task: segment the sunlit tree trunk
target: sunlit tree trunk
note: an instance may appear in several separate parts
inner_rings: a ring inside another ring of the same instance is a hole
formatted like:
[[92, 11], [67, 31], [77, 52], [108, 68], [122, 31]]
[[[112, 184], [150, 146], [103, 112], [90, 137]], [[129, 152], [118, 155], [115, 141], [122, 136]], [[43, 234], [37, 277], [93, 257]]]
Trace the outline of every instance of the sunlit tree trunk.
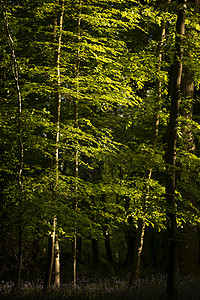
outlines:
[[55, 275], [54, 284], [54, 288], [60, 288], [60, 260], [59, 245], [59, 241], [58, 236], [56, 233], [55, 240]]
[[176, 33], [175, 50], [173, 67], [171, 83], [172, 83], [171, 90], [171, 103], [170, 118], [168, 130], [168, 139], [166, 157], [167, 168], [166, 181], [166, 190], [167, 212], [167, 220], [168, 242], [168, 259], [167, 282], [167, 297], [171, 299], [176, 299], [177, 295], [177, 288], [178, 266], [178, 248], [177, 231], [176, 212], [175, 189], [176, 185], [175, 180], [176, 154], [177, 134], [178, 121], [179, 117], [180, 97], [180, 90], [182, 71], [183, 49], [181, 44], [185, 30], [186, 6], [187, 0], [179, 0], [178, 3], [180, 6], [177, 18], [176, 27]]
[[[54, 137], [56, 142], [55, 157], [55, 161], [56, 162], [52, 161], [52, 167], [55, 163], [55, 191], [57, 191], [58, 182], [59, 178], [59, 153], [60, 131], [61, 104], [62, 99], [61, 98], [61, 85], [60, 64], [61, 50], [62, 32], [64, 12], [64, 0], [59, 0], [59, 5], [60, 11], [59, 9], [57, 20], [55, 21], [54, 34], [54, 39], [57, 44], [57, 48], [55, 54], [55, 58], [54, 58], [57, 71], [57, 78], [55, 86], [54, 102], [52, 106], [52, 110], [53, 120], [56, 125], [56, 136]], [[53, 230], [49, 238], [48, 243], [48, 256], [47, 265], [48, 265], [44, 284], [44, 288], [48, 289], [50, 287], [52, 278], [53, 269], [53, 265], [55, 265], [54, 288], [60, 288], [60, 264], [59, 245], [59, 241], [58, 236], [56, 232], [57, 223], [57, 219], [56, 214], [53, 219]]]
[[[75, 67], [76, 90], [76, 97], [74, 100], [74, 116], [75, 126], [78, 130], [79, 126], [79, 96], [80, 92], [79, 87], [80, 64], [80, 50], [81, 30], [82, 6], [82, 1], [79, 1], [78, 11], [77, 30], [77, 51]], [[79, 152], [78, 148], [79, 144], [77, 140], [76, 142], [75, 157], [75, 192], [74, 209], [76, 214], [78, 207], [78, 187], [79, 167]], [[76, 288], [77, 282], [77, 228], [76, 219], [75, 222], [74, 236], [73, 247], [73, 276], [74, 288]]]
[[[62, 103], [61, 96], [61, 85], [60, 64], [61, 52], [62, 32], [65, 3], [64, 0], [59, 0], [60, 11], [58, 14], [58, 39], [57, 60], [57, 95], [56, 99], [57, 109], [57, 118], [56, 123], [57, 121], [56, 140], [56, 160], [55, 158], [56, 164], [56, 188], [57, 188], [59, 176], [59, 152], [60, 132], [60, 128], [61, 108], [61, 101]], [[54, 284], [54, 288], [60, 288], [60, 265], [59, 244], [59, 239], [57, 233], [55, 236], [55, 273]], [[56, 223], [55, 226], [57, 225]], [[56, 233], [56, 228], [55, 231]]]
[[[18, 128], [19, 150], [19, 167], [18, 176], [19, 196], [19, 200], [21, 203], [23, 196], [23, 187], [22, 176], [24, 160], [24, 149], [22, 135], [22, 101], [20, 85], [19, 80], [19, 76], [17, 59], [15, 53], [15, 48], [14, 41], [12, 37], [11, 32], [9, 27], [9, 23], [8, 19], [7, 12], [4, 1], [1, 0], [1, 4], [2, 8], [4, 25], [8, 43], [9, 48], [10, 48], [12, 60], [12, 72], [14, 77], [16, 89], [16, 91], [18, 99]], [[17, 276], [16, 287], [20, 287], [21, 278], [22, 266], [22, 234], [23, 230], [22, 225], [22, 215], [20, 211], [19, 215], [18, 226], [18, 267]]]

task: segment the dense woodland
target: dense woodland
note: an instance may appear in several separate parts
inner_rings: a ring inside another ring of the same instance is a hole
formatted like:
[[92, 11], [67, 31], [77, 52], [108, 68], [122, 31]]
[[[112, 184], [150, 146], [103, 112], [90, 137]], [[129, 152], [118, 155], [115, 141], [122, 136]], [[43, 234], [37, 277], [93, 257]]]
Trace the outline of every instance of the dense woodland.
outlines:
[[45, 290], [52, 286], [58, 289], [63, 282], [72, 281], [75, 289], [80, 278], [119, 276], [128, 280], [130, 286], [137, 285], [139, 278], [156, 273], [167, 274], [167, 297], [176, 297], [178, 274], [200, 276], [200, 120], [199, 88], [200, 82], [200, 45], [199, 0], [143, 0], [42, 0], [1, 0], [0, 15], [0, 178], [0, 280], [16, 282], [15, 286], [26, 280], [43, 280]]

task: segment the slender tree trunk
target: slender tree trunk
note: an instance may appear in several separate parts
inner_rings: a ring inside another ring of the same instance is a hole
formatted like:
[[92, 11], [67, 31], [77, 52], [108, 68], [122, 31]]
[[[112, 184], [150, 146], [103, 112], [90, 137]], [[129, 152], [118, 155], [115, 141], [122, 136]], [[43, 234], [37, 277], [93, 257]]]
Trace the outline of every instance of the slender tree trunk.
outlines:
[[[64, 14], [65, 4], [64, 0], [59, 0], [60, 11], [58, 14], [58, 39], [57, 60], [57, 95], [56, 99], [57, 109], [57, 119], [56, 144], [56, 151], [55, 155], [56, 159], [56, 190], [57, 188], [59, 176], [59, 152], [60, 132], [60, 128], [61, 108], [61, 101], [62, 103], [61, 94], [61, 85], [60, 64], [61, 52], [62, 32]], [[55, 273], [54, 284], [54, 288], [60, 288], [60, 265], [59, 244], [59, 239], [57, 234], [56, 233], [55, 240]], [[56, 218], [55, 227], [57, 224], [57, 220]], [[55, 230], [56, 232], [56, 227]]]
[[77, 240], [77, 262], [81, 263], [82, 259], [82, 246], [83, 238], [82, 237], [78, 237]]
[[[73, 278], [74, 288], [76, 288], [77, 284], [77, 222], [75, 218], [74, 230], [73, 253]], [[78, 179], [79, 173], [78, 175], [79, 169], [79, 163], [78, 154], [79, 156], [78, 149], [78, 144], [77, 147], [75, 155], [75, 179], [76, 183], [75, 190], [75, 196], [74, 209], [76, 214], [78, 207]], [[76, 112], [75, 113], [75, 117], [77, 129], [78, 127], [78, 103], [76, 103], [75, 108]], [[78, 93], [78, 88], [77, 91]]]
[[[61, 84], [60, 67], [61, 47], [62, 35], [62, 31], [64, 12], [64, 0], [59, 0], [59, 4], [60, 10], [58, 14], [57, 20], [55, 21], [54, 34], [54, 39], [57, 44], [57, 49], [55, 53], [55, 63], [57, 70], [57, 81], [55, 85], [55, 91], [54, 102], [52, 108], [53, 121], [56, 125], [56, 136], [54, 137], [56, 142], [55, 157], [55, 167], [56, 171], [55, 178], [55, 191], [57, 191], [58, 182], [59, 178], [59, 153], [60, 131], [61, 104], [62, 101], [61, 96]], [[54, 288], [60, 288], [60, 264], [59, 245], [59, 241], [58, 237], [56, 233], [57, 221], [56, 214], [53, 219], [53, 231], [48, 241], [48, 253], [47, 266], [48, 264], [47, 271], [44, 286], [45, 290], [50, 288], [53, 270], [53, 265], [55, 265], [55, 269]], [[54, 160], [51, 163], [52, 167], [54, 164]]]
[[32, 244], [32, 252], [31, 256], [30, 261], [33, 266], [37, 263], [38, 256], [39, 246], [39, 237], [37, 236], [37, 232], [35, 232], [35, 236], [33, 241]]
[[23, 262], [22, 249], [22, 232], [21, 219], [20, 222], [19, 228], [18, 239], [18, 270], [17, 281], [17, 285], [20, 289], [21, 280], [22, 266]]
[[[109, 263], [112, 263], [113, 258], [112, 257], [112, 252], [111, 248], [110, 237], [108, 229], [108, 226], [106, 225], [102, 227], [103, 233], [105, 244], [105, 245], [107, 256]], [[103, 205], [103, 210], [106, 214], [106, 196], [104, 192], [103, 194], [102, 192], [101, 201]], [[102, 176], [102, 165], [100, 168], [101, 178]], [[106, 219], [105, 222], [106, 224]]]
[[143, 246], [144, 237], [145, 229], [145, 222], [141, 219], [139, 219], [138, 226], [135, 243], [136, 246], [135, 247], [134, 253], [132, 270], [129, 283], [130, 285], [139, 283], [138, 282], [140, 269], [141, 257]]
[[[141, 256], [143, 247], [143, 243], [145, 231], [145, 223], [143, 219], [141, 218], [138, 222], [138, 228], [136, 234], [135, 246], [134, 251], [133, 264], [131, 272], [130, 280], [129, 281], [129, 285], [135, 284], [137, 285], [139, 277], [140, 266], [141, 260]], [[157, 140], [158, 133], [159, 119], [159, 112], [161, 104], [161, 83], [159, 79], [156, 82], [156, 88], [157, 100], [156, 104], [155, 113], [153, 117], [152, 128], [151, 144], [153, 149], [155, 149]], [[161, 69], [162, 59], [162, 50], [165, 34], [165, 28], [166, 26], [164, 20], [162, 23], [161, 31], [161, 35], [160, 42], [157, 48], [158, 64], [158, 73]], [[147, 184], [146, 190], [147, 190], [144, 201], [144, 209], [145, 211], [146, 202], [148, 197], [148, 193], [149, 187]], [[152, 171], [152, 167], [148, 172], [148, 179], [151, 179]]]
[[[22, 201], [23, 193], [23, 189], [22, 176], [24, 160], [24, 150], [22, 136], [22, 100], [19, 80], [19, 76], [17, 59], [15, 53], [15, 47], [14, 43], [9, 27], [9, 23], [7, 15], [7, 11], [3, 0], [1, 0], [1, 3], [3, 15], [3, 19], [5, 30], [7, 37], [9, 47], [11, 52], [12, 60], [12, 71], [15, 82], [16, 89], [18, 100], [18, 125], [19, 147], [19, 167], [18, 176], [19, 196], [20, 202]], [[18, 267], [17, 278], [16, 287], [20, 287], [21, 278], [22, 266], [22, 215], [20, 211], [19, 216], [18, 237]]]
[[54, 284], [54, 288], [59, 289], [60, 287], [60, 261], [59, 244], [58, 236], [56, 233], [55, 240], [55, 275]]
[[49, 234], [48, 242], [48, 246], [47, 261], [47, 268], [45, 276], [44, 285], [44, 289], [49, 289], [51, 284], [53, 270], [54, 258], [54, 251], [55, 237], [56, 219], [54, 216], [53, 221], [53, 231], [50, 236]]
[[168, 130], [168, 138], [166, 158], [167, 167], [166, 182], [166, 190], [167, 212], [167, 220], [168, 242], [168, 254], [167, 287], [167, 297], [171, 299], [177, 299], [177, 288], [178, 266], [178, 251], [177, 228], [176, 216], [175, 185], [176, 150], [177, 138], [177, 131], [179, 114], [180, 98], [180, 90], [182, 71], [183, 49], [181, 44], [185, 30], [186, 6], [186, 0], [179, 0], [178, 2], [181, 7], [178, 13], [176, 25], [176, 34], [175, 49], [173, 69], [172, 77], [171, 98], [171, 103], [170, 118]]
[[99, 253], [98, 242], [97, 240], [93, 238], [92, 240], [91, 238], [92, 245], [93, 259], [94, 267], [97, 268], [99, 267], [100, 263]]
[[155, 235], [151, 234], [151, 242], [152, 256], [152, 261], [153, 269], [156, 269], [157, 264], [156, 261], [155, 245], [155, 243], [154, 236]]
[[[132, 266], [133, 262], [134, 252], [135, 247], [136, 233], [135, 227], [133, 225], [133, 218], [132, 216], [128, 216], [128, 219], [127, 219], [129, 226], [125, 233], [125, 234], [127, 237], [127, 253], [126, 258], [124, 264], [126, 266]], [[127, 211], [129, 207], [129, 199], [125, 199], [127, 200], [125, 203], [125, 210]]]
[[76, 223], [75, 226], [74, 234], [73, 249], [73, 283], [75, 290], [77, 286], [77, 234]]
[[133, 263], [134, 252], [135, 246], [134, 248], [135, 242], [135, 234], [134, 236], [133, 231], [129, 230], [131, 231], [127, 231], [127, 253], [124, 265], [127, 266], [131, 266]]
[[[75, 107], [74, 113], [75, 127], [79, 129], [79, 93], [80, 95], [79, 86], [80, 65], [80, 50], [81, 30], [82, 6], [82, 1], [80, 0], [79, 3], [78, 15], [77, 26], [77, 53], [75, 67], [76, 90], [76, 97], [74, 101], [74, 109]], [[78, 206], [78, 187], [79, 167], [79, 150], [78, 152], [79, 145], [78, 141], [76, 141], [75, 160], [75, 185], [76, 183], [75, 190], [75, 195], [74, 208], [75, 212], [77, 212]], [[73, 276], [74, 288], [76, 288], [77, 282], [77, 228], [76, 219], [75, 222], [74, 236], [73, 263]]]
[[108, 262], [112, 264], [113, 260], [112, 251], [111, 246], [109, 233], [106, 229], [105, 227], [103, 230], [103, 233], [105, 241], [105, 245], [108, 261]]

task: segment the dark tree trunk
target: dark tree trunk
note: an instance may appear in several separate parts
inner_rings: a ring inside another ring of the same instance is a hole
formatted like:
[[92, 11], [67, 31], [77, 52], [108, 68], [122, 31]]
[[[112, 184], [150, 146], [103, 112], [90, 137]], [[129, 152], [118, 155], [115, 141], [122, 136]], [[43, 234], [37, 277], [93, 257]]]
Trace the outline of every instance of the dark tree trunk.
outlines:
[[152, 245], [152, 236], [153, 236], [150, 232], [149, 227], [146, 227], [145, 230], [144, 238], [144, 242], [142, 254], [141, 261], [142, 259], [143, 267], [146, 269], [152, 269], [152, 266], [154, 269], [154, 264], [153, 266], [154, 260], [152, 259], [154, 259], [153, 255], [155, 254], [154, 247], [154, 242]]
[[48, 244], [47, 261], [47, 266], [45, 276], [44, 285], [44, 289], [49, 289], [51, 284], [52, 278], [53, 267], [54, 261], [54, 253], [55, 235], [55, 223], [56, 221], [54, 216], [53, 222], [53, 226], [54, 230], [50, 236], [49, 234], [48, 240]]
[[189, 224], [184, 224], [183, 228], [179, 231], [179, 233], [181, 237], [181, 239], [179, 243], [179, 267], [181, 274], [188, 276], [199, 276], [200, 274], [199, 259], [199, 237], [198, 233], [197, 228]]
[[152, 256], [152, 263], [153, 269], [156, 269], [157, 265], [156, 255], [155, 250], [155, 243], [153, 233], [151, 236], [151, 242]]
[[105, 229], [103, 229], [103, 233], [105, 241], [105, 245], [108, 261], [108, 262], [112, 264], [113, 260], [111, 245], [110, 240], [109, 232]]
[[21, 221], [19, 227], [18, 231], [19, 229], [18, 245], [18, 271], [17, 284], [19, 287], [21, 283], [22, 267], [22, 262], [23, 264], [22, 259], [23, 259], [22, 254], [22, 230]]
[[34, 264], [36, 263], [38, 258], [39, 244], [39, 237], [36, 236], [33, 241], [32, 244], [32, 250], [31, 257], [30, 261]]
[[175, 186], [176, 149], [177, 139], [177, 131], [179, 114], [180, 98], [180, 90], [182, 71], [183, 49], [181, 44], [183, 36], [185, 32], [186, 4], [186, 0], [178, 0], [180, 7], [177, 18], [176, 27], [176, 33], [175, 50], [172, 77], [171, 84], [172, 82], [171, 91], [171, 103], [170, 118], [168, 130], [168, 138], [166, 158], [167, 167], [166, 182], [166, 190], [167, 212], [167, 220], [168, 242], [168, 259], [167, 282], [167, 297], [171, 299], [177, 299], [177, 288], [178, 266], [178, 250], [177, 227], [176, 219]]
[[134, 253], [132, 270], [129, 283], [130, 287], [133, 283], [136, 284], [138, 283], [140, 268], [141, 259], [141, 255], [143, 247], [144, 238], [145, 228], [145, 222], [141, 219], [139, 219], [137, 232], [136, 236], [135, 245], [136, 245]]
[[127, 252], [126, 259], [124, 264], [126, 265], [124, 266], [131, 266], [133, 263], [134, 252], [135, 238], [136, 238], [135, 235], [136, 233], [132, 230], [128, 230], [126, 234], [127, 236]]
[[82, 262], [82, 248], [83, 238], [81, 237], [77, 237], [77, 262], [80, 263]]
[[95, 239], [91, 239], [92, 244], [93, 260], [93, 262], [96, 269], [96, 267], [98, 268], [100, 264], [99, 252], [98, 241]]
[[[200, 274], [200, 270], [198, 262], [199, 242], [199, 238], [197, 228], [189, 224], [183, 224], [183, 228], [180, 230], [181, 240], [179, 246], [179, 268], [181, 273], [185, 275], [191, 275], [196, 276]], [[187, 123], [187, 119], [192, 120], [193, 116], [193, 109], [194, 87], [194, 75], [188, 66], [183, 66], [183, 75], [181, 83], [181, 94], [186, 105], [182, 108], [181, 112]], [[195, 143], [194, 139], [190, 125], [186, 123], [186, 126], [183, 131], [183, 135], [185, 147], [189, 153], [195, 153]], [[192, 204], [192, 205], [196, 206], [196, 198], [192, 191], [192, 183], [190, 188], [186, 185], [182, 184], [181, 191], [182, 197]], [[194, 15], [195, 16], [199, 9], [200, 0], [195, 0]], [[195, 174], [190, 170], [188, 165], [188, 169], [190, 176], [190, 181], [191, 183], [195, 182]], [[188, 32], [188, 35], [192, 35], [193, 29], [192, 27]], [[180, 181], [181, 179], [181, 170], [180, 172]]]

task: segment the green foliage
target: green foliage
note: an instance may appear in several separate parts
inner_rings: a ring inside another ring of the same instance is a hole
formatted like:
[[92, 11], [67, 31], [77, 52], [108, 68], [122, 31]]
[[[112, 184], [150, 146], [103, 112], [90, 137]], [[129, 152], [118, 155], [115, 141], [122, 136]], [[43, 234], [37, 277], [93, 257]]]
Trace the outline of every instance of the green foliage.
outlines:
[[[15, 224], [19, 224], [19, 214], [22, 220], [23, 236], [24, 245], [36, 236], [46, 237], [52, 229], [51, 220], [55, 214], [58, 219], [58, 232], [61, 238], [73, 240], [75, 223], [79, 237], [101, 239], [105, 227], [111, 234], [129, 226], [127, 217], [132, 216], [134, 229], [138, 226], [138, 220], [143, 219], [148, 226], [160, 231], [166, 228], [165, 177], [165, 167], [164, 158], [167, 124], [169, 118], [168, 95], [169, 76], [174, 50], [176, 14], [173, 7], [153, 1], [83, 1], [81, 8], [80, 37], [78, 30], [78, 21], [80, 10], [78, 1], [66, 1], [62, 37], [60, 69], [61, 77], [61, 100], [60, 139], [58, 144], [54, 138], [58, 130], [55, 118], [55, 106], [57, 74], [56, 60], [57, 42], [55, 37], [58, 26], [55, 22], [59, 8], [58, 1], [21, 0], [9, 2], [0, 1], [6, 5], [6, 13], [12, 35], [18, 65], [20, 87], [22, 98], [22, 113], [20, 117], [24, 150], [24, 160], [22, 176], [23, 186], [22, 194], [18, 182], [20, 159], [17, 92], [12, 72], [12, 54], [8, 46], [8, 38], [2, 19], [0, 23], [1, 36], [0, 41], [0, 75], [1, 98], [0, 120], [1, 132], [0, 138], [1, 174], [0, 184], [2, 227], [14, 236], [17, 230]], [[198, 201], [199, 195], [199, 120], [186, 119], [183, 115], [180, 119], [178, 134], [178, 162], [181, 166], [181, 174], [177, 184], [177, 219], [180, 226], [187, 222], [194, 224], [199, 223]], [[200, 80], [199, 63], [199, 24], [192, 11], [188, 15], [186, 23], [188, 28], [184, 46], [185, 56], [184, 63], [194, 74], [195, 86], [198, 90]], [[156, 148], [151, 145], [152, 119], [155, 114], [159, 115], [160, 125]], [[197, 141], [197, 154], [188, 153], [185, 143], [185, 136], [188, 128]], [[162, 50], [163, 58], [160, 71], [157, 50], [160, 43], [160, 31], [162, 22], [166, 22], [167, 26]], [[59, 173], [57, 174], [55, 163], [55, 151], [58, 147], [59, 153]], [[79, 178], [75, 177], [75, 162], [77, 149], [79, 164]], [[159, 80], [161, 87], [161, 99], [159, 104], [156, 85]], [[188, 109], [188, 102], [193, 103], [193, 99], [182, 99], [182, 107]], [[77, 102], [79, 107], [78, 128], [74, 116]], [[186, 191], [195, 198], [197, 206], [184, 195]], [[77, 53], [79, 53], [80, 65], [79, 75], [77, 76]], [[78, 197], [78, 211], [74, 210], [74, 198]], [[14, 238], [16, 253], [18, 239]], [[151, 179], [147, 176], [152, 169]], [[2, 5], [1, 15], [5, 9]]]

